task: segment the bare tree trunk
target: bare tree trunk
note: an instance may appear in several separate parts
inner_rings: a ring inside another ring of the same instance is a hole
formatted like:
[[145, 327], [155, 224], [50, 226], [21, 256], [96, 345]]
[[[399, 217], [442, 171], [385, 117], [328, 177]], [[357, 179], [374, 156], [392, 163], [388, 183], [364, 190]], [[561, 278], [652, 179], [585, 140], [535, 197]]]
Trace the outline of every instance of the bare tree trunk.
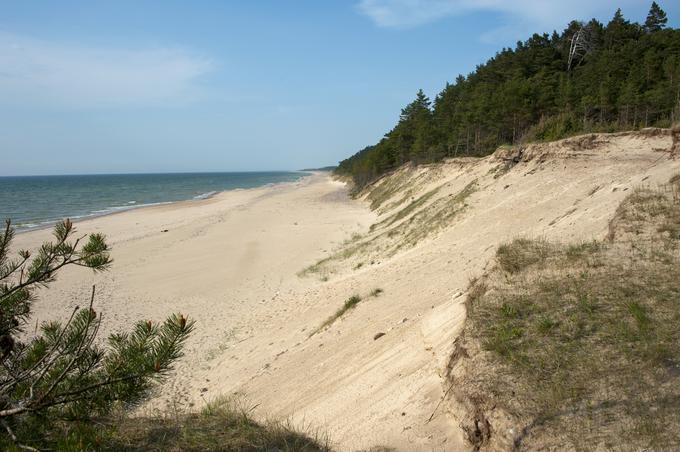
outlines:
[[649, 108], [650, 107], [646, 106], [645, 111], [644, 128], [648, 127], [648, 120]]
[[583, 127], [584, 131], [586, 129], [587, 117], [587, 107], [584, 106], [583, 119]]
[[466, 130], [466, 154], [469, 154], [469, 146], [470, 136], [470, 132], [469, 125]]

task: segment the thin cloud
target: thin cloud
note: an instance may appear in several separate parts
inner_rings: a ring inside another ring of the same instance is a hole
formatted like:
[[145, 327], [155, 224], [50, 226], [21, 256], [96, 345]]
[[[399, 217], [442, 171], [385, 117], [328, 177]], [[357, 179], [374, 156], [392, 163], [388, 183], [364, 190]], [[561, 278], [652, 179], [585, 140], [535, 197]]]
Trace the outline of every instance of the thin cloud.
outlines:
[[464, 5], [460, 1], [438, 0], [361, 0], [356, 8], [363, 14], [367, 16], [377, 25], [381, 27], [412, 27], [424, 24], [448, 16], [459, 14], [464, 11]]
[[164, 48], [126, 49], [95, 47], [50, 42], [12, 34], [0, 33], [0, 105], [34, 105], [79, 108], [102, 107], [137, 106], [190, 101], [200, 96], [201, 90], [199, 78], [214, 69], [214, 63], [208, 58], [193, 55], [180, 49]]
[[[539, 0], [517, 0], [513, 1], [501, 0], [361, 0], [357, 5], [357, 11], [370, 18], [377, 26], [389, 28], [412, 28], [448, 17], [459, 16], [476, 12], [487, 12], [499, 14], [507, 19], [508, 24], [502, 24], [496, 29], [480, 31], [485, 40], [491, 40], [495, 36], [513, 34], [512, 30], [521, 31], [538, 27], [544, 31], [561, 28], [570, 20], [574, 18], [586, 19], [603, 14], [612, 14], [622, 2], [611, 0], [594, 1], [590, 0], [553, 1]], [[632, 0], [624, 1], [624, 3], [640, 3]]]

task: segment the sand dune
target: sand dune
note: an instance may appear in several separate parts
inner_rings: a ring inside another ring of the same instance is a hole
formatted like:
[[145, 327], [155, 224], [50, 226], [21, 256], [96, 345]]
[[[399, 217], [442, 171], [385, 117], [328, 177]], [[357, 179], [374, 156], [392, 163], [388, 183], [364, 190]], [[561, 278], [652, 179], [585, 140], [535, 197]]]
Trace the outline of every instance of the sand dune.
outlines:
[[[567, 241], [605, 236], [609, 220], [620, 201], [636, 186], [666, 182], [680, 167], [672, 152], [672, 137], [669, 131], [653, 130], [643, 132], [588, 136], [500, 151], [484, 159], [453, 159], [439, 165], [403, 168], [377, 182], [358, 200], [348, 199], [345, 186], [320, 173], [293, 184], [223, 193], [210, 199], [142, 209], [77, 223], [81, 233], [103, 231], [109, 236], [115, 261], [112, 271], [95, 277], [81, 270], [66, 271], [37, 305], [34, 318], [41, 321], [69, 312], [68, 308], [86, 299], [90, 285], [95, 282], [107, 332], [127, 326], [139, 318], [159, 319], [176, 310], [195, 318], [198, 326], [174, 375], [150, 403], [151, 408], [172, 401], [189, 406], [201, 406], [205, 400], [222, 395], [243, 394], [262, 416], [289, 417], [297, 424], [308, 424], [327, 432], [339, 450], [358, 450], [380, 445], [405, 450], [459, 450], [467, 448], [456, 419], [456, 407], [448, 401], [441, 403], [445, 391], [443, 374], [453, 342], [465, 319], [463, 300], [469, 279], [483, 271], [499, 243], [520, 235]], [[326, 329], [309, 336], [354, 293], [364, 297], [358, 305]], [[49, 235], [46, 230], [20, 234], [16, 246], [32, 248]], [[376, 287], [385, 291], [377, 297], [368, 296]]]

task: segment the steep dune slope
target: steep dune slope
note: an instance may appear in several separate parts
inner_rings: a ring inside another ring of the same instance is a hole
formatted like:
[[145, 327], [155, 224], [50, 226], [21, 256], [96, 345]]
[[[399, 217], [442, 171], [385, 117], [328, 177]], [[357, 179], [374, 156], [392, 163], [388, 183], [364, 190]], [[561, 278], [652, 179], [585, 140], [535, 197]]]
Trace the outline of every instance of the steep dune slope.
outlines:
[[[484, 159], [456, 159], [434, 166], [404, 167], [380, 180], [361, 195], [380, 215], [369, 231], [354, 236], [330, 256], [303, 270], [302, 277], [319, 279], [319, 285], [301, 296], [318, 298], [314, 312], [307, 312], [299, 320], [299, 344], [240, 388], [268, 410], [327, 427], [332, 438], [345, 450], [381, 445], [409, 449], [466, 448], [459, 428], [439, 404], [446, 389], [443, 374], [453, 341], [461, 329], [465, 316], [463, 294], [471, 277], [482, 272], [498, 244], [520, 235], [566, 241], [604, 237], [608, 222], [622, 199], [636, 186], [661, 184], [680, 169], [680, 163], [672, 152], [673, 140], [670, 131], [653, 129], [640, 132], [581, 136], [547, 144], [533, 144], [524, 148], [502, 149]], [[307, 333], [320, 325], [347, 298], [356, 293], [365, 299], [333, 324], [308, 338]], [[376, 287], [385, 290], [379, 297], [366, 296]], [[386, 334], [374, 340], [376, 333]]]

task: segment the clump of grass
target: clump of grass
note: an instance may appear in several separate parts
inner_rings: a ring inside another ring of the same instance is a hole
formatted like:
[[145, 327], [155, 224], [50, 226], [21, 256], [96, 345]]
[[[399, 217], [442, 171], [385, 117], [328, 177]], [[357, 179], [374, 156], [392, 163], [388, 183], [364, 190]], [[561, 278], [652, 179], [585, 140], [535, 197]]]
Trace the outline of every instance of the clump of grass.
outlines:
[[377, 297], [384, 292], [383, 289], [379, 288], [376, 288], [372, 290], [370, 294], [371, 297]]
[[297, 273], [298, 277], [305, 277], [311, 274], [315, 274], [319, 273], [323, 270], [323, 266], [331, 259], [326, 258], [319, 261], [314, 264], [310, 265]]
[[500, 267], [505, 271], [512, 274], [517, 273], [532, 265], [539, 263], [546, 259], [549, 255], [551, 247], [550, 244], [543, 240], [532, 240], [524, 238], [517, 238], [511, 242], [500, 246], [496, 253], [496, 258]]
[[327, 319], [315, 330], [310, 334], [310, 337], [328, 327], [350, 310], [355, 308], [363, 299], [358, 295], [353, 295], [345, 301], [341, 308], [340, 308], [331, 316]]
[[347, 310], [352, 308], [356, 306], [361, 300], [361, 297], [357, 295], [353, 295], [347, 300], [345, 302], [343, 306], [343, 313]]
[[618, 233], [610, 243], [592, 242], [562, 245], [520, 238], [499, 248], [497, 258], [499, 265], [486, 276], [472, 281], [468, 293], [468, 316], [460, 345], [467, 351], [455, 356], [466, 356], [465, 374], [456, 376], [456, 398], [474, 402], [476, 420], [483, 412], [506, 413], [518, 435], [510, 440], [510, 448], [543, 449], [560, 448], [589, 449], [594, 447], [619, 448], [624, 444], [632, 450], [674, 448], [680, 447], [680, 311], [680, 238], [659, 238], [659, 226], [674, 221], [680, 199], [665, 186], [651, 194], [636, 192], [623, 202], [619, 213], [617, 231], [627, 231], [633, 222], [638, 232], [633, 237]]
[[576, 243], [568, 245], [565, 252], [567, 259], [578, 259], [595, 254], [601, 250], [603, 246], [601, 242], [594, 240], [593, 241]]

